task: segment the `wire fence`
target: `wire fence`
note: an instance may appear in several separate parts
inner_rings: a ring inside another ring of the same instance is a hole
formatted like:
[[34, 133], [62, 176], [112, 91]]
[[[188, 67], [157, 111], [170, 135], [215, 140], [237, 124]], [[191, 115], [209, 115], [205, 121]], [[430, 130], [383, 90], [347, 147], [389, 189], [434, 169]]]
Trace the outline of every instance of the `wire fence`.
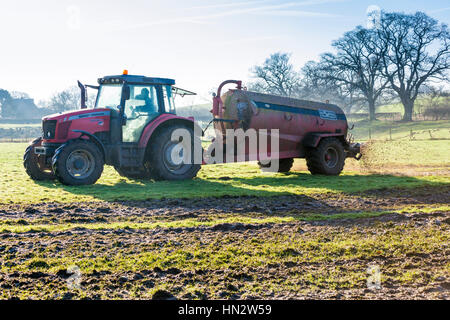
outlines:
[[403, 128], [389, 127], [387, 130], [385, 129], [380, 132], [379, 127], [378, 129], [369, 127], [365, 133], [360, 129], [358, 133], [354, 134], [352, 133], [353, 137], [358, 140], [376, 140], [391, 141], [408, 140], [412, 141], [435, 140], [450, 140], [450, 128], [441, 128], [418, 130], [411, 129], [407, 131]]
[[[412, 116], [412, 121], [431, 121], [446, 120], [450, 120], [450, 111], [444, 112], [446, 113], [441, 112], [437, 112], [433, 113], [430, 109], [429, 112], [414, 112]], [[403, 120], [403, 114], [400, 112], [388, 112], [386, 113], [376, 113], [375, 117], [377, 120], [391, 122], [397, 122]], [[369, 113], [352, 113], [347, 115], [347, 119], [350, 121], [354, 121], [369, 120]]]
[[[385, 122], [382, 126], [371, 126], [367, 123], [359, 128], [357, 124], [354, 130], [349, 132], [354, 137], [355, 141], [380, 140], [389, 141], [404, 140], [408, 140], [412, 141], [417, 140], [450, 140], [450, 126], [448, 127], [441, 122], [436, 126], [442, 126], [437, 128], [426, 128], [425, 124], [421, 125], [422, 127], [420, 130], [412, 128], [409, 129], [398, 125], [393, 121], [391, 125]], [[9, 131], [3, 136], [0, 135], [0, 143], [26, 143], [32, 140], [40, 134], [40, 128], [17, 128], [16, 130], [10, 129], [3, 129], [3, 131]], [[210, 125], [203, 138], [205, 140], [211, 140], [215, 135], [213, 125]], [[200, 121], [199, 124], [204, 130], [209, 122], [204, 121]], [[420, 125], [420, 122], [417, 122], [413, 125]]]

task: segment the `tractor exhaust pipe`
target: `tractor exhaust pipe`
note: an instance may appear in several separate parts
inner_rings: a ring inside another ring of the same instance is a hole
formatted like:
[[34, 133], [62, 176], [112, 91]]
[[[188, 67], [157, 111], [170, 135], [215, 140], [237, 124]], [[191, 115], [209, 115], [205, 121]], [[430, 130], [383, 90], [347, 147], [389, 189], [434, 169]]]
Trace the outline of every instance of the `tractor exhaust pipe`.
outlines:
[[80, 88], [81, 94], [81, 100], [80, 105], [81, 109], [86, 109], [87, 107], [86, 103], [87, 99], [86, 88], [80, 81], [76, 81], [78, 82], [78, 87]]

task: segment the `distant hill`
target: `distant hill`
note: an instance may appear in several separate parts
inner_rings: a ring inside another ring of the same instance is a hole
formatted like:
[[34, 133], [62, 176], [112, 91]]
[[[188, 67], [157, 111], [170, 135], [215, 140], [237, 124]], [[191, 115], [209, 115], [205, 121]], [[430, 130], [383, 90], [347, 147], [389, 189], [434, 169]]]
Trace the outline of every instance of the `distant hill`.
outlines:
[[193, 116], [197, 121], [204, 122], [211, 121], [212, 119], [212, 115], [210, 111], [212, 108], [212, 104], [208, 103], [206, 104], [195, 105], [189, 106], [177, 107], [177, 115], [185, 117]]

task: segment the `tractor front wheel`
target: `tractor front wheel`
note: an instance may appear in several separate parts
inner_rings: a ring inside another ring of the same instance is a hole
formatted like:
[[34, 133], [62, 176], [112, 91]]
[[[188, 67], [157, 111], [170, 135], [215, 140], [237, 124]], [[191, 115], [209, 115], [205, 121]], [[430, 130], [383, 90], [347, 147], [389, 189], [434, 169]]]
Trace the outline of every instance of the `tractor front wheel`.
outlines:
[[[274, 172], [285, 173], [289, 172], [292, 167], [294, 160], [293, 158], [288, 158], [284, 159], [279, 159], [279, 166], [277, 171]], [[259, 161], [258, 160], [258, 164], [262, 172], [273, 172], [273, 168], [271, 168], [271, 161], [266, 164], [264, 164]]]
[[[164, 128], [161, 132], [160, 131], [151, 143], [151, 147], [147, 157], [149, 165], [150, 177], [156, 180], [180, 180], [191, 179], [195, 177], [200, 169], [200, 164], [194, 164], [194, 144], [196, 143], [200, 144], [200, 141], [194, 140], [199, 138], [194, 136], [194, 132], [193, 129], [185, 126], [177, 126], [175, 125]], [[172, 133], [178, 129], [184, 129], [188, 131], [191, 138], [186, 141], [172, 141]], [[184, 161], [184, 152], [186, 152], [189, 147], [191, 151], [191, 158], [186, 164]]]
[[41, 161], [46, 159], [39, 159], [39, 155], [35, 154], [35, 147], [41, 146], [42, 138], [38, 138], [33, 140], [30, 144], [25, 151], [23, 158], [23, 164], [28, 175], [34, 180], [40, 181], [45, 180], [51, 180], [55, 179], [54, 173], [43, 166]]
[[306, 150], [306, 159], [308, 170], [313, 174], [334, 175], [338, 175], [342, 172], [345, 162], [346, 157], [344, 147], [341, 141], [335, 138], [324, 138], [319, 144], [316, 148], [310, 148]]
[[64, 144], [57, 149], [52, 159], [52, 163], [53, 171], [60, 182], [67, 185], [85, 185], [94, 184], [100, 177], [103, 171], [104, 161], [102, 153], [96, 145], [91, 141], [79, 139], [81, 140], [72, 140]]

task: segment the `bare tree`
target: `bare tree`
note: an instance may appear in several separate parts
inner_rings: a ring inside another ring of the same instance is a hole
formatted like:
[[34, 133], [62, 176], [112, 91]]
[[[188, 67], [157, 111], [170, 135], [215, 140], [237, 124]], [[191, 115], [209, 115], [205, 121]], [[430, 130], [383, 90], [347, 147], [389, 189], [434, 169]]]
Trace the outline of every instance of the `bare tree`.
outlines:
[[6, 102], [11, 99], [11, 95], [10, 94], [7, 90], [1, 89], [0, 90], [0, 107], [2, 108], [1, 113], [3, 117], [5, 116], [3, 106], [5, 103]]
[[[46, 105], [50, 109], [57, 112], [61, 112], [70, 110], [79, 109], [81, 101], [81, 95], [80, 90], [77, 86], [73, 86], [62, 91], [56, 93], [51, 97], [49, 101], [40, 102], [41, 105]], [[88, 92], [88, 96], [87, 107], [93, 107], [95, 100], [95, 95]]]
[[80, 100], [76, 93], [75, 89], [74, 88], [70, 88], [56, 93], [51, 97], [49, 103], [49, 107], [53, 110], [57, 112], [61, 112], [69, 110], [77, 109], [80, 103]]
[[377, 34], [371, 30], [365, 29], [358, 26], [355, 30], [348, 32], [341, 38], [332, 44], [337, 50], [337, 54], [327, 53], [322, 56], [320, 64], [322, 70], [317, 74], [329, 83], [333, 83], [337, 87], [348, 88], [347, 91], [361, 95], [367, 104], [369, 109], [369, 120], [375, 120], [375, 109], [376, 103], [388, 85], [388, 81], [383, 77], [381, 71], [383, 55], [385, 54], [386, 49], [376, 44], [376, 38]]
[[290, 55], [286, 53], [275, 53], [265, 60], [262, 66], [254, 66], [251, 70], [252, 76], [257, 79], [256, 82], [250, 84], [250, 88], [253, 90], [266, 93], [275, 94], [292, 97], [298, 93], [299, 77], [298, 73], [294, 71], [294, 67], [290, 62]]
[[10, 99], [11, 99], [11, 95], [7, 90], [1, 89], [0, 90], [0, 105], [1, 105], [6, 101]]
[[25, 93], [26, 92], [16, 91], [11, 91], [11, 97], [14, 99], [30, 99], [30, 98], [29, 94]]
[[447, 72], [450, 68], [450, 34], [447, 25], [439, 23], [424, 13], [420, 12], [413, 15], [398, 13], [383, 13], [377, 30], [378, 48], [388, 48], [382, 60], [383, 74], [389, 82], [390, 86], [398, 95], [404, 107], [404, 121], [411, 121], [415, 102], [422, 86], [431, 80], [448, 80]]
[[300, 93], [300, 97], [305, 99], [331, 102], [340, 106], [348, 113], [350, 113], [357, 103], [362, 101], [360, 95], [351, 87], [345, 84], [339, 84], [327, 77], [324, 71], [326, 69], [320, 62], [308, 61], [302, 69], [302, 76]]

